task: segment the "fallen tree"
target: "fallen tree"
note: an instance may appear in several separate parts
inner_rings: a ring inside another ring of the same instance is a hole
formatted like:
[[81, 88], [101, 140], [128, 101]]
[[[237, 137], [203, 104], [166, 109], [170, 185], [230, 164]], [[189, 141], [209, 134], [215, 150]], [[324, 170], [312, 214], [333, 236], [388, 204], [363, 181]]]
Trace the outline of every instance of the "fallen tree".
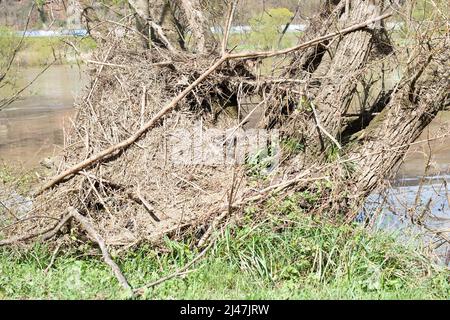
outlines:
[[[292, 192], [321, 189], [321, 198], [313, 203], [303, 202], [297, 204], [312, 214], [325, 215], [337, 221], [352, 221], [367, 196], [392, 174], [408, 148], [441, 108], [449, 104], [448, 33], [437, 13], [434, 24], [418, 30], [412, 55], [405, 47], [393, 47], [382, 22], [393, 15], [394, 9], [383, 1], [330, 1], [297, 46], [267, 51], [233, 52], [228, 49], [228, 38], [236, 3], [232, 4], [223, 23], [225, 31], [222, 40], [216, 42], [205, 22], [207, 11], [201, 8], [201, 1], [182, 0], [171, 2], [128, 1], [136, 14], [119, 33], [114, 22], [90, 64], [91, 79], [88, 88], [77, 104], [77, 115], [70, 133], [66, 138], [65, 147], [56, 175], [44, 183], [35, 194], [35, 209], [5, 229], [10, 238], [0, 241], [1, 245], [40, 239], [47, 240], [74, 230], [98, 243], [105, 259], [126, 289], [130, 287], [107, 252], [107, 246], [129, 247], [144, 242], [160, 243], [163, 236], [180, 237], [190, 234], [200, 247], [213, 240], [212, 234], [222, 225], [239, 217], [247, 205], [263, 206], [270, 197], [281, 199]], [[242, 127], [253, 113], [242, 110], [241, 101], [255, 99], [262, 115], [259, 129], [280, 128], [283, 139], [293, 139], [303, 145], [300, 151], [283, 153], [278, 167], [271, 168], [269, 179], [257, 179], [249, 173], [248, 162], [228, 161], [209, 163], [216, 149], [202, 150], [200, 158], [190, 157], [190, 151], [199, 149], [194, 123], [201, 123], [200, 135], [208, 129], [221, 130], [219, 142], [211, 145], [234, 150], [240, 146], [234, 143]], [[377, 110], [379, 114], [349, 129], [351, 122], [343, 120], [357, 94], [358, 86], [371, 71], [371, 66], [380, 64], [394, 55], [400, 62], [392, 67], [403, 71], [403, 78], [391, 88], [384, 88], [379, 99], [365, 101], [364, 110]], [[268, 58], [289, 59], [281, 71], [275, 68], [265, 75], [258, 74], [253, 67]], [[193, 136], [192, 145], [179, 157], [169, 149], [172, 140], [182, 146]], [[48, 227], [48, 219], [57, 220], [54, 226]], [[192, 38], [186, 43], [186, 31]], [[339, 157], [329, 157], [334, 151]]]

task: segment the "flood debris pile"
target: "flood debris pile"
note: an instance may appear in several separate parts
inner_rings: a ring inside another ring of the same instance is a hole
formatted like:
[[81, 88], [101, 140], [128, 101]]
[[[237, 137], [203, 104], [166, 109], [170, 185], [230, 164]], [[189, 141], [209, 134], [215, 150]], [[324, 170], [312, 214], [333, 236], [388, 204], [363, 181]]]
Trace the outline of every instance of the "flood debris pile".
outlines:
[[[232, 162], [224, 166], [210, 160], [212, 150], [207, 150], [203, 147], [209, 144], [205, 137], [199, 142], [200, 135], [209, 128], [231, 128], [234, 121], [231, 111], [228, 116], [219, 115], [224, 107], [218, 102], [233, 99], [229, 88], [237, 82], [245, 68], [239, 63], [233, 63], [233, 70], [228, 66], [220, 70], [192, 91], [177, 107], [177, 111], [167, 115], [150, 132], [128, 147], [113, 153], [80, 171], [73, 177], [35, 199], [33, 214], [45, 212], [49, 217], [38, 221], [44, 231], [48, 227], [48, 223], [58, 217], [71, 206], [84, 213], [89, 214], [108, 245], [133, 245], [145, 240], [158, 241], [167, 232], [183, 230], [185, 226], [199, 219], [207, 219], [209, 210], [223, 206], [226, 195], [239, 175]], [[127, 45], [136, 43], [135, 37], [126, 38], [111, 36], [111, 45], [106, 50], [99, 50], [93, 60], [99, 62], [89, 66], [90, 81], [76, 105], [77, 111], [70, 133], [66, 135], [64, 151], [57, 165], [60, 169], [70, 167], [99, 152], [126, 139], [141, 128], [178, 94], [200, 75], [207, 68], [212, 60], [181, 52], [174, 54], [166, 51], [158, 52]], [[26, 223], [9, 230], [15, 233], [20, 231]], [[34, 220], [28, 223], [30, 228], [35, 224]], [[217, 134], [208, 138], [220, 138]]]
[[[391, 175], [410, 145], [439, 111], [448, 104], [449, 73], [448, 30], [442, 27], [441, 13], [437, 12], [432, 23], [410, 32], [412, 45], [400, 47], [393, 42], [384, 27], [385, 20], [402, 10], [394, 3], [354, 0], [349, 8], [344, 0], [327, 2], [295, 46], [287, 49], [247, 52], [230, 51], [226, 46], [236, 4], [232, 2], [224, 22], [224, 35], [217, 40], [206, 23], [209, 12], [194, 0], [168, 7], [157, 1], [144, 11], [134, 0], [129, 3], [136, 9], [133, 17], [115, 24], [100, 23], [97, 29], [89, 19], [91, 33], [100, 46], [88, 62], [90, 81], [76, 105], [77, 114], [65, 139], [65, 146], [55, 174], [40, 185], [35, 194], [33, 210], [3, 230], [5, 239], [0, 244], [56, 239], [69, 233], [89, 238], [100, 245], [106, 262], [116, 269], [105, 248], [113, 246], [128, 247], [144, 242], [159, 243], [164, 236], [183, 238], [189, 233], [197, 246], [204, 247], [220, 227], [231, 221], [238, 221], [246, 207], [263, 207], [268, 199], [280, 200], [296, 191], [315, 195], [313, 200], [299, 198], [298, 205], [310, 214], [323, 215], [340, 222], [352, 222], [357, 215], [365, 198]], [[381, 75], [394, 69], [404, 74], [397, 82], [380, 86]], [[171, 11], [170, 19], [158, 19]], [[186, 33], [176, 32], [180, 25]], [[402, 13], [394, 18], [402, 20]]]

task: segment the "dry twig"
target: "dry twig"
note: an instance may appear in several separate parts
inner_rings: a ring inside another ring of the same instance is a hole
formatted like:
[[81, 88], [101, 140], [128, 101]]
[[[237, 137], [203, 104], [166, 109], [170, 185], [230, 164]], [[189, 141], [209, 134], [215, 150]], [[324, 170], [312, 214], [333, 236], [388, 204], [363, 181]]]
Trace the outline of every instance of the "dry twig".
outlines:
[[73, 218], [79, 222], [82, 227], [88, 234], [99, 246], [105, 263], [109, 265], [120, 284], [124, 289], [128, 290], [132, 289], [125, 277], [116, 263], [112, 259], [109, 253], [106, 245], [103, 239], [94, 228], [91, 223], [74, 208], [70, 207], [68, 210], [70, 214]]
[[115, 145], [111, 146], [81, 162], [66, 170], [48, 182], [39, 190], [35, 194], [36, 196], [64, 180], [67, 177], [73, 175], [99, 161], [103, 160], [115, 152], [123, 150], [137, 141], [143, 135], [152, 128], [166, 115], [175, 109], [180, 101], [184, 98], [195, 88], [200, 84], [226, 61], [234, 59], [266, 58], [289, 53], [295, 51], [307, 48], [323, 41], [329, 39], [360, 29], [377, 21], [379, 21], [391, 16], [391, 12], [344, 29], [306, 42], [288, 49], [259, 52], [248, 52], [232, 54], [225, 54], [212, 65], [193, 82], [180, 93], [141, 128], [128, 138]]

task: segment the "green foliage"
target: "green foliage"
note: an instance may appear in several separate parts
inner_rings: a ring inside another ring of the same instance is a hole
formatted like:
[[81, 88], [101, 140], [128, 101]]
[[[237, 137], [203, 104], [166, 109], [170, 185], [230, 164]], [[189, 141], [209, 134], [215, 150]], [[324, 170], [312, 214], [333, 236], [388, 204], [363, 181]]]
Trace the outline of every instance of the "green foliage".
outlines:
[[44, 0], [36, 0], [34, 1], [37, 7], [39, 8], [43, 8], [44, 4], [48, 1]]
[[445, 1], [441, 0], [416, 0], [413, 7], [412, 18], [416, 20], [416, 21], [433, 20], [434, 15], [440, 10], [442, 12], [448, 12], [449, 6], [449, 2], [446, 0]]
[[254, 47], [258, 48], [267, 49], [271, 49], [277, 46], [279, 38], [281, 34], [281, 28], [288, 23], [293, 16], [293, 13], [289, 10], [285, 8], [273, 8], [266, 10], [263, 14], [256, 16], [250, 20], [250, 25], [252, 29], [250, 37], [250, 41]]
[[446, 13], [450, 11], [450, 2], [447, 0], [417, 0], [411, 2], [412, 6], [408, 15], [401, 15], [397, 18], [404, 23], [399, 29], [399, 30], [392, 33], [392, 38], [396, 41], [398, 46], [418, 46], [417, 40], [420, 42], [423, 37], [423, 32], [431, 33], [437, 36], [443, 36], [448, 33], [448, 18]]
[[25, 170], [21, 167], [15, 167], [7, 165], [0, 164], [0, 190], [5, 186], [13, 189], [21, 194], [27, 194], [31, 190], [32, 186], [38, 182], [38, 176], [46, 175], [43, 169], [36, 170], [36, 169]]
[[[414, 245], [396, 240], [393, 236], [383, 233], [371, 233], [359, 226], [338, 226], [318, 221], [301, 213], [296, 206], [296, 198], [290, 198], [278, 205], [274, 202], [265, 222], [258, 225], [248, 223], [241, 227], [231, 226], [225, 229], [217, 243], [210, 250], [204, 259], [199, 261], [188, 275], [170, 280], [146, 292], [145, 298], [174, 299], [318, 299], [322, 298], [343, 299], [447, 299], [450, 293], [448, 280], [449, 272], [445, 268], [436, 266]], [[126, 299], [131, 297], [122, 290], [106, 265], [97, 257], [80, 257], [80, 253], [63, 251], [47, 272], [43, 272], [51, 262], [52, 251], [41, 245], [36, 245], [27, 251], [18, 251], [4, 248], [0, 249], [0, 298]], [[124, 273], [133, 286], [138, 286], [172, 273], [194, 258], [199, 251], [189, 249], [189, 242], [177, 242], [166, 240], [167, 253], [160, 253], [149, 247], [144, 246], [117, 260]]]
[[128, 6], [128, 0], [102, 0], [98, 2], [100, 2], [105, 4], [109, 6], [115, 7]]
[[0, 184], [6, 184], [10, 183], [15, 179], [13, 171], [12, 172], [11, 168], [5, 166], [1, 166], [0, 169]]
[[[327, 150], [325, 155], [326, 157], [327, 162], [331, 163], [335, 161], [339, 160], [341, 151], [339, 149], [332, 141], [328, 140], [330, 144], [328, 149]], [[324, 139], [328, 139], [328, 137], [324, 136]]]
[[283, 152], [292, 155], [297, 154], [303, 151], [304, 151], [305, 147], [304, 143], [297, 139], [293, 138], [287, 138], [281, 141], [281, 145]]
[[277, 155], [278, 149], [274, 146], [269, 146], [271, 147], [262, 148], [255, 153], [248, 156], [246, 160], [247, 175], [253, 177], [257, 179], [262, 179], [267, 176], [270, 172], [277, 164]]
[[[92, 38], [88, 37], [75, 39], [72, 37], [65, 38], [49, 37], [33, 37], [31, 38], [24, 38], [22, 43], [15, 57], [13, 67], [22, 66], [44, 66], [51, 62], [57, 57], [57, 63], [71, 63], [76, 62], [76, 55], [74, 49], [63, 42], [69, 40], [75, 43], [80, 52], [89, 52], [96, 48], [96, 43]], [[21, 38], [16, 35], [14, 31], [8, 28], [0, 26], [0, 75], [4, 74], [14, 52], [19, 46]]]
[[311, 112], [313, 111], [312, 104], [313, 103], [309, 100], [307, 96], [303, 95], [302, 95], [299, 100], [297, 107], [298, 110], [302, 110], [306, 111]]

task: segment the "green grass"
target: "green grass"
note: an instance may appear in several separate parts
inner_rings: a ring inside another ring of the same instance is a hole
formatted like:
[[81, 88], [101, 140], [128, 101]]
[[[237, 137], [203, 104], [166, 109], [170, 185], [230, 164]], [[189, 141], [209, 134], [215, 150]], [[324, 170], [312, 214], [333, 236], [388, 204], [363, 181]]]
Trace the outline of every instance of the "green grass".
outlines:
[[268, 43], [268, 42], [258, 38], [255, 34], [251, 33], [237, 34], [231, 34], [229, 40], [228, 47], [229, 49], [234, 48], [234, 50], [239, 52], [242, 51], [267, 50], [272, 49], [278, 49], [287, 48], [293, 46], [298, 43], [298, 39], [302, 32], [287, 32], [282, 38], [281, 42], [278, 45], [279, 34], [273, 43]]
[[20, 166], [8, 165], [0, 162], [0, 190], [3, 188], [8, 189], [12, 189], [21, 194], [26, 195], [30, 193], [32, 187], [39, 182], [38, 175], [43, 176], [48, 174], [46, 169], [42, 167], [28, 169], [27, 171]]
[[[337, 227], [331, 224], [315, 221], [292, 209], [292, 203], [283, 203], [275, 208], [268, 209], [268, 219], [257, 227], [249, 223], [240, 228], [233, 226], [226, 229], [215, 246], [211, 248], [206, 257], [195, 265], [192, 272], [181, 278], [175, 278], [147, 291], [144, 298], [171, 299], [315, 299], [449, 299], [449, 271], [435, 265], [416, 247], [397, 242], [394, 237], [383, 233], [372, 234], [358, 226]], [[65, 252], [58, 257], [47, 273], [43, 272], [51, 260], [51, 251], [38, 244], [26, 251], [7, 248], [0, 249], [0, 298], [7, 299], [29, 298], [48, 299], [120, 299], [131, 298], [120, 287], [108, 268], [98, 256], [80, 256], [80, 252], [86, 252], [87, 248], [78, 248], [77, 252]], [[170, 253], [161, 254], [145, 246], [128, 253], [117, 260], [121, 268], [134, 287], [171, 273], [185, 264], [196, 256], [187, 243], [173, 242], [166, 240]], [[288, 215], [283, 218], [277, 214], [288, 211]]]
[[14, 66], [43, 66], [52, 62], [56, 59], [56, 63], [63, 64], [77, 63], [77, 57], [75, 51], [67, 42], [73, 43], [81, 53], [91, 52], [97, 46], [93, 39], [88, 37], [84, 38], [66, 37], [30, 37], [24, 38], [21, 44], [21, 37], [15, 34], [15, 32], [5, 27], [0, 27], [0, 71], [2, 71], [7, 65], [14, 50], [19, 47], [19, 49], [14, 60]]
[[95, 42], [90, 38], [82, 38], [64, 37], [60, 38], [54, 37], [35, 37], [31, 38], [25, 38], [22, 50], [20, 52], [16, 60], [19, 65], [34, 66], [40, 66], [50, 64], [56, 57], [56, 63], [63, 64], [69, 64], [76, 63], [77, 57], [74, 49], [65, 43], [65, 41], [69, 41], [75, 44], [80, 52], [88, 52], [94, 49], [96, 46]]

